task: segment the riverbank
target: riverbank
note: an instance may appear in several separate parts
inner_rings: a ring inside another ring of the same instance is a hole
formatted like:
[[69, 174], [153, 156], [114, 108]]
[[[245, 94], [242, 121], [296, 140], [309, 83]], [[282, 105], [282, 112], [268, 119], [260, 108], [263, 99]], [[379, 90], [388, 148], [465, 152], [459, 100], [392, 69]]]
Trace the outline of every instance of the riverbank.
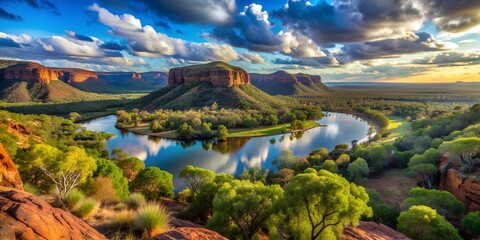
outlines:
[[[318, 123], [312, 120], [307, 120], [309, 121], [305, 121], [305, 128], [301, 130], [291, 130], [291, 124], [281, 124], [273, 126], [266, 127], [252, 128], [236, 128], [228, 130], [228, 138], [254, 137], [259, 137], [279, 135], [282, 134], [299, 132], [306, 131], [317, 127], [326, 126]], [[174, 130], [155, 133], [150, 130], [150, 123], [142, 123], [137, 126], [129, 128], [119, 128], [133, 133], [169, 139], [180, 139], [177, 134]], [[212, 134], [215, 135], [216, 131], [212, 129]]]

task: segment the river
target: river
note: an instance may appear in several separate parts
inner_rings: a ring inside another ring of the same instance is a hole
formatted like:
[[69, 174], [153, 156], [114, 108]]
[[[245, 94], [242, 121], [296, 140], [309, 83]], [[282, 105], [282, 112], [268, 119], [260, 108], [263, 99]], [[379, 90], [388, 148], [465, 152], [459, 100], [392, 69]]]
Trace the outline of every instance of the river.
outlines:
[[173, 174], [175, 189], [177, 191], [182, 189], [184, 182], [177, 177], [180, 172], [187, 164], [212, 170], [218, 173], [226, 173], [238, 176], [246, 168], [257, 166], [269, 169], [273, 169], [272, 161], [278, 157], [282, 150], [287, 148], [293, 151], [294, 155], [301, 156], [307, 156], [312, 150], [323, 147], [332, 150], [335, 145], [345, 143], [350, 144], [352, 140], [366, 141], [367, 131], [369, 127], [368, 123], [355, 115], [340, 113], [326, 112], [325, 116], [316, 122], [327, 125], [323, 127], [317, 127], [306, 131], [302, 134], [286, 134], [273, 136], [249, 138], [234, 138], [222, 143], [217, 143], [210, 141], [199, 141], [187, 142], [176, 140], [165, 139], [131, 133], [115, 128], [116, 119], [114, 115], [99, 118], [83, 123], [86, 128], [93, 131], [103, 131], [117, 135], [105, 143], [110, 151], [114, 148], [121, 148], [129, 154], [143, 160], [146, 166], [156, 166]]

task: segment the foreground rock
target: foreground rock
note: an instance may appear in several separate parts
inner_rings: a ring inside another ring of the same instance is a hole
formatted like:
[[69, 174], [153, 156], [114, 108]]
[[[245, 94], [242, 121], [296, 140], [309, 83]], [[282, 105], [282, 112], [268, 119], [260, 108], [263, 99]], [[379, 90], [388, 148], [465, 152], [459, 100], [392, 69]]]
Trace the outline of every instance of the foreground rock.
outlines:
[[0, 187], [0, 239], [20, 239], [24, 240], [37, 239], [69, 239], [73, 240], [80, 239], [90, 240], [103, 239], [107, 238], [102, 235], [83, 221], [69, 213], [57, 208], [52, 207], [46, 202], [40, 198], [28, 193], [15, 189]]
[[223, 62], [212, 62], [207, 64], [206, 64], [175, 68], [170, 69], [168, 79], [168, 84], [170, 85], [189, 84], [197, 82], [210, 82], [216, 87], [230, 87], [235, 85], [250, 84], [250, 77], [248, 73], [243, 69], [239, 67], [233, 66]]
[[359, 226], [355, 227], [348, 227], [344, 229], [343, 234], [343, 240], [406, 240], [410, 239], [401, 233], [396, 231], [389, 227], [382, 224], [371, 222], [360, 222]]
[[203, 228], [197, 228], [181, 227], [161, 234], [154, 237], [154, 239], [159, 240], [227, 240], [227, 239], [216, 232]]
[[18, 171], [15, 165], [12, 160], [9, 156], [2, 144], [0, 142], [0, 186], [10, 188], [14, 188], [19, 190], [23, 190], [23, 184]]

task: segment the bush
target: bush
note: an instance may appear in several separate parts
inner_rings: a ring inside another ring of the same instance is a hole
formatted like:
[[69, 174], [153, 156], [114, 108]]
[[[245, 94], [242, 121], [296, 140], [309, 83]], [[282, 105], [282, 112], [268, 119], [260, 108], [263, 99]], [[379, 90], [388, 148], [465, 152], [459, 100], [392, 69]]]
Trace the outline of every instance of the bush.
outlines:
[[80, 205], [76, 211], [76, 215], [80, 217], [81, 218], [87, 218], [93, 214], [97, 207], [98, 203], [98, 202], [92, 199], [85, 199]]
[[173, 175], [156, 167], [151, 166], [142, 170], [135, 178], [130, 184], [130, 189], [134, 192], [139, 192], [143, 194], [148, 200], [153, 200], [157, 199], [161, 197], [173, 197]]
[[112, 223], [115, 228], [123, 230], [130, 230], [133, 226], [135, 221], [135, 217], [136, 217], [134, 212], [129, 210], [125, 210], [115, 214]]
[[84, 200], [85, 196], [82, 192], [76, 189], [71, 189], [66, 196], [66, 203], [67, 207], [71, 209], [75, 208]]
[[476, 237], [480, 236], [480, 212], [476, 211], [478, 212], [471, 212], [466, 215], [462, 218], [462, 223], [465, 229], [466, 230], [475, 237]]
[[23, 184], [24, 191], [32, 194], [37, 196], [41, 195], [39, 189], [35, 186], [31, 184], [27, 183]]
[[168, 225], [171, 219], [170, 214], [164, 206], [155, 202], [151, 202], [144, 206], [139, 209], [135, 221], [135, 226], [139, 229], [143, 231], [147, 231], [150, 238], [157, 234], [165, 231], [168, 227]]
[[124, 201], [130, 209], [137, 209], [146, 204], [146, 200], [144, 196], [140, 193], [133, 193], [129, 195]]
[[116, 191], [113, 186], [112, 178], [108, 177], [97, 177], [97, 179], [96, 177], [91, 185], [90, 183], [90, 197], [95, 200], [100, 202], [109, 203], [114, 203], [118, 202], [118, 199]]

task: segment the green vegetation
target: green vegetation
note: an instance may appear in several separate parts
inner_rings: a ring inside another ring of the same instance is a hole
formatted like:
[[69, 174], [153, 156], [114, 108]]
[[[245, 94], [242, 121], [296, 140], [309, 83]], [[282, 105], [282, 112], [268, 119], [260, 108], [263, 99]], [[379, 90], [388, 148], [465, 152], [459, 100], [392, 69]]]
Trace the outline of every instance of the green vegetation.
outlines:
[[144, 206], [139, 209], [137, 215], [135, 219], [135, 226], [139, 229], [143, 231], [147, 231], [149, 239], [155, 236], [154, 234], [158, 234], [166, 230], [171, 219], [170, 214], [166, 208], [162, 205], [154, 202], [150, 202]]
[[174, 195], [173, 190], [173, 175], [156, 167], [151, 166], [146, 168], [142, 170], [130, 184], [130, 190], [134, 192], [138, 192], [143, 194], [148, 200], [155, 200], [161, 197], [171, 197]]
[[131, 193], [124, 201], [130, 209], [137, 209], [146, 204], [147, 201], [146, 200], [144, 196], [140, 193]]
[[85, 195], [80, 191], [76, 189], [72, 189], [71, 192], [70, 190], [66, 196], [66, 204], [68, 208], [73, 209], [77, 207], [81, 203], [82, 203], [85, 198]]
[[190, 165], [187, 165], [181, 172], [179, 176], [180, 178], [184, 178], [185, 179], [187, 184], [187, 188], [190, 190], [193, 195], [196, 195], [199, 189], [208, 182], [209, 182], [215, 177], [215, 173], [213, 171], [195, 167]]
[[81, 218], [87, 218], [91, 216], [96, 210], [98, 206], [98, 204], [95, 200], [91, 199], [85, 199], [85, 200], [81, 202], [79, 206], [76, 210], [75, 213]]
[[471, 212], [466, 215], [462, 218], [462, 223], [464, 227], [469, 233], [478, 238], [480, 235], [480, 227], [479, 229], [480, 223], [480, 212], [476, 211], [478, 212]]
[[446, 191], [441, 191], [433, 189], [417, 188], [410, 189], [410, 197], [402, 203], [402, 208], [407, 209], [415, 205], [424, 205], [436, 210], [439, 214], [449, 219], [454, 218], [460, 214], [464, 211], [464, 207], [463, 203], [458, 200], [450, 193]]
[[430, 208], [426, 206], [412, 206], [408, 211], [402, 212], [398, 218], [398, 224], [397, 228], [398, 230], [414, 240], [425, 240], [446, 239], [459, 240], [462, 238], [458, 235], [458, 231], [453, 227], [453, 225], [446, 220], [441, 215], [437, 214], [436, 210]]

